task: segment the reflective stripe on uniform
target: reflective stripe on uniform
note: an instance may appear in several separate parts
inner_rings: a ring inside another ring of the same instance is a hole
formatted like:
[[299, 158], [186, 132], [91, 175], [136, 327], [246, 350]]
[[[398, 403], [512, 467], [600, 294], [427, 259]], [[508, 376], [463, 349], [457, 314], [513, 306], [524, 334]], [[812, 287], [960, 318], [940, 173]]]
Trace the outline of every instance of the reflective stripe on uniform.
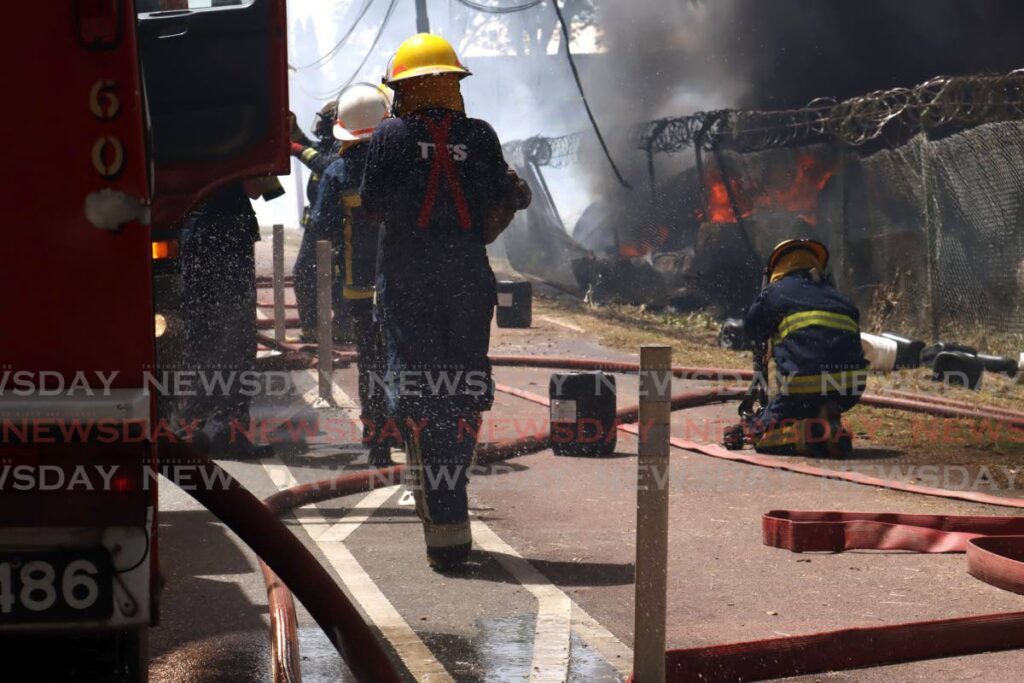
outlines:
[[778, 344], [793, 332], [807, 327], [816, 326], [847, 331], [853, 333], [859, 333], [859, 325], [851, 316], [822, 310], [811, 310], [798, 312], [785, 317], [780, 323], [773, 338], [773, 343]]
[[435, 548], [446, 548], [467, 545], [472, 543], [471, 523], [467, 520], [462, 522], [451, 524], [437, 524], [426, 521], [423, 522], [426, 545], [428, 549]]
[[343, 295], [345, 299], [353, 300], [368, 299], [373, 298], [375, 294], [375, 288], [363, 288], [345, 285], [343, 287]]
[[352, 236], [354, 221], [352, 210], [362, 206], [361, 196], [354, 194], [342, 195], [342, 202], [344, 209], [344, 222], [343, 235], [344, 243], [343, 247], [344, 267], [343, 297], [352, 298], [347, 296], [347, 289], [353, 285], [353, 270], [352, 257], [353, 247]]
[[309, 163], [313, 159], [320, 154], [313, 148], [310, 147], [305, 149], [300, 153], [300, 157], [303, 162]]
[[787, 394], [813, 394], [817, 395], [834, 394], [862, 394], [866, 386], [868, 372], [864, 370], [856, 370], [810, 375], [783, 376], [779, 377], [780, 393]]
[[406, 489], [412, 489], [417, 515], [423, 524], [425, 540], [427, 548], [443, 548], [472, 544], [472, 534], [469, 520], [447, 524], [435, 523], [431, 517], [424, 487], [422, 447], [417, 436], [406, 441], [407, 463], [404, 475]]

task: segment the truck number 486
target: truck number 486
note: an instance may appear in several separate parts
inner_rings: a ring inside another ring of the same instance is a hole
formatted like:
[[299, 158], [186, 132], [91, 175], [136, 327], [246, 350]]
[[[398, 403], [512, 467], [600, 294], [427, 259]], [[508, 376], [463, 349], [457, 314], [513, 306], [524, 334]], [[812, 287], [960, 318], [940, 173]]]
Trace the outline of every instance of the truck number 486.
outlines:
[[14, 608], [16, 601], [25, 608], [31, 611], [44, 611], [50, 608], [57, 602], [59, 588], [64, 603], [74, 609], [86, 609], [94, 604], [99, 594], [99, 588], [94, 578], [99, 571], [94, 563], [88, 560], [78, 559], [67, 564], [58, 583], [55, 569], [50, 563], [42, 561], [31, 561], [21, 565], [18, 576], [21, 587], [18, 596], [14, 595], [12, 577], [15, 568], [8, 562], [0, 562], [0, 613], [10, 613]]

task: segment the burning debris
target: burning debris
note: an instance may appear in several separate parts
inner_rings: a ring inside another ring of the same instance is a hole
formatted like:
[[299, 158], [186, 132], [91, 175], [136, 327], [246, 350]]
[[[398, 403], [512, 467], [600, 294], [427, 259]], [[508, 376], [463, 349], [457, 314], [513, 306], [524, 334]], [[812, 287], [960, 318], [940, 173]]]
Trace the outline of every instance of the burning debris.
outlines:
[[711, 223], [736, 223], [737, 219], [733, 204], [742, 218], [751, 218], [756, 212], [786, 210], [805, 224], [816, 225], [819, 196], [834, 174], [834, 164], [828, 163], [811, 153], [799, 153], [794, 167], [780, 169], [791, 174], [790, 183], [776, 187], [766, 187], [754, 182], [747, 183], [738, 178], [728, 177], [729, 187], [724, 182], [720, 168], [710, 168], [706, 173], [705, 183], [707, 190], [708, 218]]

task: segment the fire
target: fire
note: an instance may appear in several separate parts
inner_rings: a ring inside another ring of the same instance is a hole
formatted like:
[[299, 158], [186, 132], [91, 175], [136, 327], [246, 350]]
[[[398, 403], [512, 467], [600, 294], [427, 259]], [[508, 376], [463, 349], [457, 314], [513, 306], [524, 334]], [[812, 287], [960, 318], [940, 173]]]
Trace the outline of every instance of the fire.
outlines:
[[656, 248], [661, 246], [665, 243], [669, 236], [669, 230], [667, 226], [661, 225], [657, 227], [656, 235], [652, 244], [651, 240], [643, 240], [638, 244], [633, 244], [623, 243], [619, 245], [619, 252], [621, 257], [626, 258], [642, 257], [651, 252]]
[[741, 217], [746, 219], [759, 210], [774, 209], [784, 209], [798, 216], [809, 224], [817, 223], [818, 195], [834, 174], [834, 170], [824, 165], [813, 154], [802, 154], [797, 161], [795, 174], [791, 183], [786, 187], [758, 192], [753, 188], [748, 188], [736, 178], [730, 178], [728, 189], [718, 169], [709, 169], [706, 178], [708, 214], [713, 223], [736, 223], [737, 219], [729, 195], [730, 188]]

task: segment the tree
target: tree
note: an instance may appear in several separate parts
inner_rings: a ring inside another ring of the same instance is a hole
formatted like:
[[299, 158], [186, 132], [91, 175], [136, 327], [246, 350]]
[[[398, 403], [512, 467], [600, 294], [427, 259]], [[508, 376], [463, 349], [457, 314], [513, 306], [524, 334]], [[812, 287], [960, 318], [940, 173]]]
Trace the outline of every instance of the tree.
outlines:
[[[556, 16], [549, 3], [554, 0], [543, 0], [539, 5], [519, 12], [504, 14], [495, 14], [483, 12], [459, 3], [453, 13], [452, 28], [464, 35], [459, 42], [460, 53], [474, 46], [525, 56], [541, 57], [547, 54], [548, 47], [555, 35], [559, 35], [561, 30]], [[595, 0], [564, 0], [561, 4], [563, 15], [570, 26], [571, 35], [574, 39], [585, 29], [594, 26], [596, 19]], [[520, 4], [526, 0], [478, 0], [483, 4], [488, 4], [498, 7]], [[559, 50], [565, 50], [560, 40]]]

